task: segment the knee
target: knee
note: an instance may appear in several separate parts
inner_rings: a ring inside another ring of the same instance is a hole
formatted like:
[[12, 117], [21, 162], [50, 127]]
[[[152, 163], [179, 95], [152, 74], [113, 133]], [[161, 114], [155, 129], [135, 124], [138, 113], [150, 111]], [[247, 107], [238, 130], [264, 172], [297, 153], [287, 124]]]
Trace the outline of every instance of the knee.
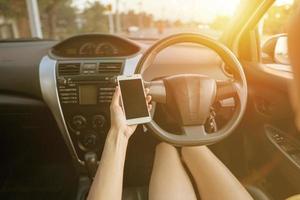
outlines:
[[160, 154], [165, 152], [168, 153], [175, 153], [177, 152], [175, 147], [171, 145], [164, 142], [161, 143], [156, 146], [156, 153]]
[[182, 158], [185, 162], [187, 158], [192, 158], [204, 155], [208, 153], [209, 151], [209, 149], [205, 146], [194, 146], [192, 147], [183, 147], [181, 150], [181, 152]]

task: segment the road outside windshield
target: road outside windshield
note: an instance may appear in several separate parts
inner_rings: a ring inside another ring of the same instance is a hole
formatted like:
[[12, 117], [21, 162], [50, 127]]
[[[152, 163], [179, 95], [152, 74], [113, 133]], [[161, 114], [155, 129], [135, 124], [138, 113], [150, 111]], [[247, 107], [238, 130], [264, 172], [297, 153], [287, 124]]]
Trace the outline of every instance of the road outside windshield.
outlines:
[[[140, 0], [0, 0], [0, 39], [28, 39], [32, 38], [63, 39], [77, 34], [90, 33], [111, 33], [136, 38], [160, 38], [172, 34], [182, 32], [193, 32], [202, 33], [218, 39], [233, 18], [241, 0]], [[294, 0], [280, 0], [284, 3], [290, 3]]]
[[206, 34], [215, 37], [219, 37], [233, 16], [236, 9], [241, 0], [225, 0], [210, 0], [111, 0], [0, 0], [0, 39], [32, 38], [37, 35], [32, 34], [30, 22], [32, 14], [31, 3], [37, 3], [38, 18], [35, 11], [33, 20], [36, 26], [38, 23], [36, 19], [40, 20], [40, 27], [42, 38], [61, 39], [77, 34], [86, 33], [113, 33], [138, 38], [160, 38], [174, 33], [185, 32], [197, 32]]

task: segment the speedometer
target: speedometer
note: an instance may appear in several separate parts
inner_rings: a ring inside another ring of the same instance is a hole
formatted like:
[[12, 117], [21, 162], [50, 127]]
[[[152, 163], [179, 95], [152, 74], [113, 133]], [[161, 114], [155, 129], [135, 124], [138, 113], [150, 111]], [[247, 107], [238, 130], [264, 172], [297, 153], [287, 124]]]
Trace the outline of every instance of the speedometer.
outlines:
[[88, 43], [84, 43], [83, 46], [82, 44], [79, 50], [79, 55], [93, 55], [96, 47], [96, 45], [90, 42], [86, 42]]

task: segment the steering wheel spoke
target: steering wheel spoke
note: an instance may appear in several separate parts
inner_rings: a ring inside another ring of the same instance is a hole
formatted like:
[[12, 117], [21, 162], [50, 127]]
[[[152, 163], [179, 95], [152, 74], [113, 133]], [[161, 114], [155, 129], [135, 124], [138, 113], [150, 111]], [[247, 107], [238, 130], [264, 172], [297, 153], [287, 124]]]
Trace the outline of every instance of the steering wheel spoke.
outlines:
[[227, 80], [225, 81], [217, 81], [217, 86], [216, 101], [221, 100], [232, 97], [238, 94], [238, 83], [232, 80]]
[[163, 80], [156, 80], [154, 81], [148, 82], [144, 81], [145, 86], [150, 90], [149, 94], [152, 96], [152, 100], [158, 103], [162, 103], [165, 104], [166, 102], [166, 91], [165, 86]]
[[182, 129], [185, 134], [186, 135], [188, 136], [186, 137], [195, 137], [206, 136], [207, 134], [207, 133], [205, 129], [204, 125], [194, 125], [192, 126], [182, 126]]

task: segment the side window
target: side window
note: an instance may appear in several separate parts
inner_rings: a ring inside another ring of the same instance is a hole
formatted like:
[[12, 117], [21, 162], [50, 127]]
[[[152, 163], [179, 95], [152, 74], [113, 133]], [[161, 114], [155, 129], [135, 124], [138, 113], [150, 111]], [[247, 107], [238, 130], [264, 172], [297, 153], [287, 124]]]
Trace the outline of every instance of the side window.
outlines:
[[270, 8], [259, 23], [259, 30], [262, 48], [262, 59], [263, 63], [277, 64], [277, 67], [281, 65], [285, 65], [285, 70], [289, 69], [286, 65], [289, 65], [288, 53], [287, 48], [287, 31], [289, 19], [293, 16], [297, 9], [299, 9], [300, 4], [300, 0], [277, 0]]

